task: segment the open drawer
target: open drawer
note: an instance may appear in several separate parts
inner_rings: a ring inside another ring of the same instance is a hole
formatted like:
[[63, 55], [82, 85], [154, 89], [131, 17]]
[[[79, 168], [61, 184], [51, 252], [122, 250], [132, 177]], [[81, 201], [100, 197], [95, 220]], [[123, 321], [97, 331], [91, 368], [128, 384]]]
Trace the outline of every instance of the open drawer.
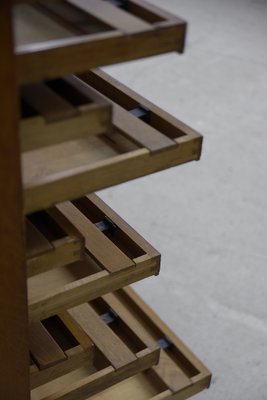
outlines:
[[[76, 389], [90, 380], [90, 373], [83, 369], [77, 370], [75, 376], [68, 374], [62, 377], [60, 381], [51, 383], [45, 386], [43, 393], [50, 393], [57, 390], [59, 394], [46, 398], [50, 400], [76, 399], [83, 400], [87, 399], [100, 400], [115, 400], [122, 399], [133, 400], [186, 399], [208, 387], [210, 383], [211, 374], [192, 353], [139, 297], [131, 289], [127, 288], [104, 296], [91, 302], [90, 305], [99, 317], [112, 322], [117, 328], [121, 325], [136, 335], [148, 349], [160, 348], [160, 356], [158, 364], [132, 376], [117, 384], [113, 381], [111, 387], [103, 391], [104, 385], [99, 393], [99, 387], [95, 387], [93, 391], [88, 392], [80, 390], [78, 397], [67, 397], [68, 389], [64, 388], [75, 380]], [[44, 399], [40, 396], [31, 398], [33, 400]]]
[[[158, 363], [159, 357], [159, 347], [155, 344], [153, 348], [147, 346], [138, 335], [127, 327], [122, 320], [119, 320], [111, 310], [104, 314], [99, 315], [95, 310], [93, 304], [86, 303], [40, 322], [30, 324], [30, 347], [31, 363], [30, 367], [31, 393], [31, 399], [82, 399], [85, 393], [87, 396], [148, 368]], [[86, 379], [78, 378], [81, 373], [86, 374]], [[68, 374], [68, 383], [64, 383], [64, 375]]]
[[111, 101], [113, 108], [113, 132], [103, 135], [93, 136], [86, 140], [77, 140], [23, 153], [22, 160], [24, 191], [24, 204], [26, 213], [49, 207], [58, 202], [78, 198], [88, 193], [187, 162], [199, 159], [201, 151], [202, 141], [201, 135], [183, 123], [132, 91], [100, 70], [81, 76]]
[[26, 83], [46, 79], [56, 78], [73, 72], [78, 73], [98, 66], [125, 61], [172, 51], [182, 51], [184, 47], [186, 25], [182, 20], [162, 10], [143, 0], [126, 0], [122, 1], [102, 0], [55, 0], [50, 2], [33, 0], [31, 5], [16, 5], [14, 12], [17, 68], [19, 83]]
[[159, 318], [142, 300], [131, 288], [124, 288], [114, 293], [110, 293], [97, 300], [98, 306], [102, 311], [111, 308], [126, 325], [140, 336], [148, 347], [154, 348], [155, 342], [161, 348], [160, 353], [160, 357], [158, 365], [119, 384], [114, 386], [109, 390], [100, 393], [89, 399], [113, 400], [121, 398], [119, 393], [123, 393], [123, 397], [132, 400], [150, 400], [169, 399], [173, 398], [179, 400], [186, 399], [208, 387], [211, 379], [211, 375], [209, 371]]
[[95, 90], [91, 88], [75, 76], [70, 76], [45, 82], [39, 82], [26, 85], [21, 88], [21, 108], [20, 131], [21, 147], [22, 151], [27, 151], [71, 140], [83, 139], [93, 135], [105, 133], [110, 131], [112, 122], [111, 113], [111, 105], [100, 96]]
[[124, 221], [97, 196], [93, 194], [72, 202], [63, 203], [47, 211], [50, 217], [63, 229], [67, 229], [68, 224], [73, 225], [85, 239], [85, 249], [84, 260], [58, 267], [28, 278], [29, 317], [31, 321], [41, 320], [56, 314], [64, 309], [72, 307], [100, 296], [105, 293], [112, 291], [149, 276], [158, 274], [160, 266], [160, 254]]

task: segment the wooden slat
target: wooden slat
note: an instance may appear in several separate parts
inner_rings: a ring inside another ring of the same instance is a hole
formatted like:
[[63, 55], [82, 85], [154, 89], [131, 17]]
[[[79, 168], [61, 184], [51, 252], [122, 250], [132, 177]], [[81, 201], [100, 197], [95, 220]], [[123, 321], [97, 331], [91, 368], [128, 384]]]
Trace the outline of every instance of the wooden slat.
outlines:
[[43, 253], [31, 258], [27, 259], [27, 274], [28, 278], [45, 272], [55, 268], [61, 267], [78, 261], [84, 259], [84, 252], [83, 241], [76, 237], [70, 237], [68, 236], [53, 242], [53, 250], [48, 252]]
[[100, 318], [94, 310], [87, 304], [83, 304], [68, 311], [71, 315], [83, 329], [88, 335], [103, 354], [105, 358], [109, 360], [113, 367], [117, 369], [122, 367], [136, 360], [136, 358], [132, 352], [128, 348], [113, 332]]
[[93, 346], [86, 350], [80, 346], [75, 347], [70, 349], [65, 352], [67, 356], [67, 360], [50, 367], [46, 369], [39, 370], [36, 365], [31, 365], [30, 369], [30, 373], [31, 389], [34, 389], [46, 384], [71, 372], [85, 366], [92, 366], [93, 354]]
[[121, 132], [127, 136], [131, 139], [136, 143], [148, 149], [152, 153], [165, 150], [171, 147], [177, 146], [177, 143], [157, 130], [128, 112], [124, 109], [118, 105], [114, 105], [114, 114], [113, 118], [114, 126]]
[[94, 102], [100, 105], [105, 105], [107, 108], [109, 104], [101, 94], [91, 87], [85, 83], [85, 82], [74, 75], [70, 75], [61, 79], [70, 85], [70, 87], [77, 91], [80, 94], [87, 99], [88, 103]]
[[143, 148], [120, 154], [113, 150], [111, 146], [106, 144], [95, 138], [85, 143], [70, 142], [47, 152], [40, 152], [23, 153], [24, 203], [26, 213], [49, 207], [57, 202], [78, 198], [88, 193], [130, 180], [187, 162], [199, 159], [201, 144], [201, 138], [198, 134], [177, 139], [177, 146], [171, 148], [166, 151], [153, 154]]
[[39, 82], [22, 87], [21, 91], [22, 97], [28, 104], [45, 118], [47, 122], [53, 122], [72, 117], [78, 115], [77, 109], [43, 83]]
[[49, 333], [42, 324], [41, 322], [37, 322], [30, 325], [29, 333], [30, 347], [30, 351], [35, 361], [40, 369], [48, 368], [54, 365], [67, 359], [65, 354]]
[[[49, 18], [43, 13], [39, 12], [36, 8], [29, 4], [21, 4], [13, 7], [13, 23], [15, 42], [15, 46], [28, 45], [49, 41], [56, 39], [68, 38], [73, 36], [73, 33], [58, 24], [50, 18]], [[46, 78], [45, 77], [41, 79], [32, 80], [34, 81], [42, 80]]]
[[27, 302], [26, 277], [23, 220], [21, 170], [17, 120], [18, 112], [18, 102], [16, 84], [15, 61], [13, 55], [13, 50], [11, 0], [0, 1], [0, 27], [1, 49], [0, 74], [0, 91], [2, 98], [0, 110], [1, 129], [0, 140], [1, 155], [0, 160], [0, 240], [1, 244], [0, 259], [1, 270], [0, 277], [0, 314], [1, 318], [0, 341], [0, 352], [1, 362], [0, 385], [1, 397], [7, 400], [28, 400], [30, 396], [28, 367], [29, 363], [28, 339]]
[[26, 220], [26, 252], [27, 258], [31, 258], [39, 255], [53, 250], [53, 246], [51, 244], [41, 232], [27, 219]]
[[[61, 79], [56, 82], [48, 82], [44, 89], [50, 91], [49, 97], [51, 92], [56, 101], [60, 98], [59, 111], [64, 113], [64, 110], [71, 112], [66, 119], [58, 119], [55, 121], [50, 121], [50, 112], [45, 120], [45, 114], [50, 108], [48, 99], [44, 100], [44, 98], [40, 99], [38, 95], [39, 91], [36, 92], [37, 100], [35, 103], [35, 98], [30, 96], [31, 105], [36, 108], [35, 104], [42, 103], [38, 109], [39, 114], [20, 118], [20, 130], [21, 148], [24, 152], [68, 141], [86, 138], [107, 132], [111, 130], [112, 122], [111, 111], [111, 104], [104, 99], [98, 92], [76, 77], [72, 75]], [[49, 89], [49, 85], [54, 85], [55, 91]]]
[[129, 258], [115, 245], [87, 218], [72, 204], [69, 202], [68, 202], [57, 205], [56, 207], [80, 232], [85, 238], [85, 245], [88, 252], [96, 261], [99, 264], [112, 274], [135, 266], [134, 262]]
[[98, 19], [106, 23], [114, 28], [126, 33], [134, 33], [139, 32], [143, 30], [148, 30], [152, 29], [151, 25], [140, 19], [113, 5], [101, 0], [90, 0], [90, 2], [87, 0], [67, 0], [67, 2], [75, 6], [92, 15]]
[[124, 234], [128, 236], [132, 240], [133, 240], [138, 247], [145, 253], [152, 257], [160, 257], [160, 253], [149, 243], [140, 235], [122, 218], [110, 207], [97, 195], [94, 193], [92, 193], [83, 198], [78, 201], [84, 204], [85, 208], [91, 203], [99, 209], [103, 214], [108, 216]]
[[150, 1], [136, 0], [129, 0], [128, 3], [128, 8], [129, 12], [133, 13], [143, 19], [150, 22], [151, 23], [159, 24], [170, 21], [182, 21], [179, 17], [173, 14], [162, 8], [157, 6]]
[[[30, 218], [26, 218], [26, 226], [27, 230], [26, 234], [27, 266], [27, 276], [32, 277], [55, 268], [69, 264], [83, 259], [84, 255], [84, 238], [80, 233], [67, 219], [62, 216], [58, 223], [50, 219], [46, 212], [39, 221], [40, 225], [34, 225], [30, 220]], [[54, 231], [62, 231], [59, 236], [54, 236]]]

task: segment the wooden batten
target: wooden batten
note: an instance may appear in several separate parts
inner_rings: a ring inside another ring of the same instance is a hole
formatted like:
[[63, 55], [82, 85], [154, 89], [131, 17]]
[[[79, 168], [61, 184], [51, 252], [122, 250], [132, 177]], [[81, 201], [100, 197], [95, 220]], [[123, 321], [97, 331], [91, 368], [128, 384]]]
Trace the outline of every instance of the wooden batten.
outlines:
[[30, 151], [44, 147], [50, 146], [68, 141], [80, 139], [85, 139], [91, 136], [105, 133], [110, 131], [112, 126], [111, 109], [111, 105], [99, 94], [75, 76], [69, 76], [67, 77], [44, 82], [37, 82], [23, 86], [21, 89], [21, 109], [20, 130], [21, 148], [23, 152]]

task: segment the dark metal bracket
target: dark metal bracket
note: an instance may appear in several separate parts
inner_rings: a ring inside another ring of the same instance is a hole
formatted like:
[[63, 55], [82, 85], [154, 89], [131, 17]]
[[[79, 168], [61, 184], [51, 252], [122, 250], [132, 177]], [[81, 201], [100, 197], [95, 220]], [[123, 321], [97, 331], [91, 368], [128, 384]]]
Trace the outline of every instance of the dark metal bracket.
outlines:
[[159, 347], [160, 348], [165, 350], [171, 347], [172, 343], [171, 342], [168, 338], [165, 337], [160, 339], [157, 342], [157, 343]]
[[116, 312], [112, 309], [109, 310], [109, 311], [105, 313], [100, 316], [101, 320], [107, 324], [108, 325], [116, 321], [117, 319], [118, 321], [118, 316]]
[[131, 114], [140, 119], [144, 121], [145, 122], [149, 121], [148, 120], [149, 115], [150, 111], [148, 108], [142, 105], [140, 105], [135, 108], [129, 111]]
[[95, 225], [100, 231], [104, 233], [106, 232], [110, 232], [112, 233], [116, 229], [116, 225], [114, 223], [109, 217], [105, 216], [103, 220], [96, 223], [95, 224]]
[[108, 2], [119, 8], [126, 10], [128, 9], [128, 1], [126, 0], [103, 0]]

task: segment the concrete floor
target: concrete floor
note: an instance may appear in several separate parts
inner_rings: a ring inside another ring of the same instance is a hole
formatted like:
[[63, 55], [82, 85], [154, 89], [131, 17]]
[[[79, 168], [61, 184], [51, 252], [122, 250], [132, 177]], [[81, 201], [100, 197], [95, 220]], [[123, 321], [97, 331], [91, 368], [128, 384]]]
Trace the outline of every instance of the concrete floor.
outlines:
[[267, 134], [267, 0], [155, 0], [152, 2], [186, 19], [189, 23], [187, 47], [184, 55], [171, 54], [107, 68], [110, 73], [177, 117], [203, 133], [205, 139], [202, 160], [182, 166], [100, 192], [101, 196], [154, 245], [162, 254], [161, 276], [137, 283], [134, 287], [213, 372], [213, 382], [210, 390], [195, 397], [199, 400], [262, 400], [267, 399], [267, 306], [266, 273], [267, 250], [266, 246], [267, 230], [266, 196], [267, 190]]

